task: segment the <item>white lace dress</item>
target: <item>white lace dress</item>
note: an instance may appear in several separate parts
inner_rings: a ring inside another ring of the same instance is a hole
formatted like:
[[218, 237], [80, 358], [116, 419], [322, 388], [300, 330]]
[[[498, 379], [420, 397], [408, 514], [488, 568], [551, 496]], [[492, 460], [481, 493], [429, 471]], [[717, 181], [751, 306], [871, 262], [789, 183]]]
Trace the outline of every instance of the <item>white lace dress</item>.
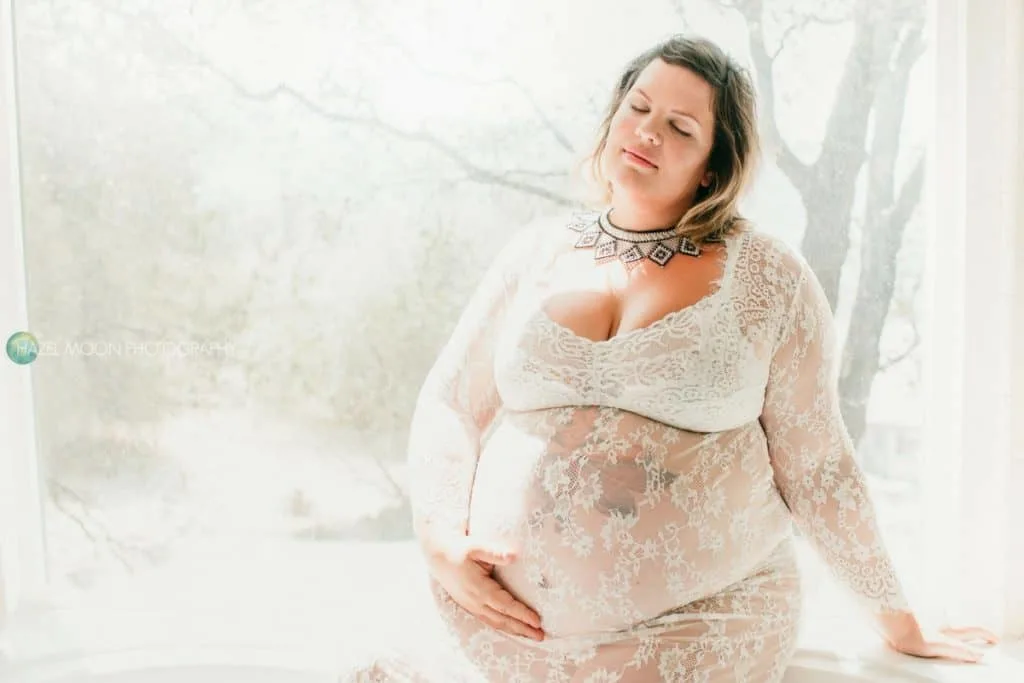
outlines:
[[592, 341], [555, 322], [544, 312], [556, 256], [574, 247], [566, 218], [520, 231], [487, 272], [422, 388], [411, 429], [410, 477], [414, 516], [436, 527], [507, 540], [522, 550], [519, 561], [496, 570], [497, 580], [540, 614], [547, 638], [541, 643], [495, 631], [459, 607], [435, 582], [431, 584], [450, 645], [429, 667], [392, 657], [343, 676], [342, 680], [367, 681], [636, 682], [657, 681], [778, 682], [793, 651], [800, 610], [800, 587], [792, 544], [792, 521], [870, 612], [908, 608], [879, 534], [868, 493], [839, 413], [835, 376], [836, 347], [831, 313], [817, 280], [803, 259], [779, 241], [749, 229], [727, 237], [723, 275], [710, 295], [645, 327], [602, 341]]

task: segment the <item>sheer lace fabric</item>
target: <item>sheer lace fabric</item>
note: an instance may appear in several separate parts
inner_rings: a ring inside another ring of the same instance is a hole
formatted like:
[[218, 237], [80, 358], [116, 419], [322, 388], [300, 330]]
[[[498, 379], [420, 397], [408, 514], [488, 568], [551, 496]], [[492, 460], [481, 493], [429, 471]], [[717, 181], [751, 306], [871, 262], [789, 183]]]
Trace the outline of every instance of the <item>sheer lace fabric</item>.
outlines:
[[[802, 258], [777, 240], [748, 229], [728, 236], [722, 276], [710, 295], [645, 327], [602, 341], [589, 340], [553, 320], [544, 309], [557, 256], [572, 248], [564, 220], [523, 229], [505, 248], [488, 271], [422, 386], [410, 434], [411, 497], [417, 526], [434, 532], [469, 533], [506, 542], [520, 549], [520, 561], [495, 571], [499, 581], [541, 615], [547, 639], [540, 643], [494, 631], [457, 606], [436, 583], [430, 584], [441, 616], [448, 627], [450, 663], [466, 681], [778, 681], [792, 650], [800, 609], [799, 581], [792, 555], [793, 522], [870, 613], [908, 608], [880, 536], [868, 493], [839, 412], [835, 378], [837, 352], [831, 312], [814, 275]], [[352, 680], [432, 680], [425, 669], [385, 659], [352, 675]]]

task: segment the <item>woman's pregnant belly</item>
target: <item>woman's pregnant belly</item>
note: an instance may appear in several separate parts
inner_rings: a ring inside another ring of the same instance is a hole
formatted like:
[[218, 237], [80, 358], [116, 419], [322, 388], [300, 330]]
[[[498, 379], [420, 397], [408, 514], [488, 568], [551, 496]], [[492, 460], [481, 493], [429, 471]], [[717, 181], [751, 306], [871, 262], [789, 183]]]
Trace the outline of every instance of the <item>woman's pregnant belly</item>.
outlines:
[[497, 580], [540, 614], [548, 636], [563, 637], [615, 631], [669, 615], [674, 609], [722, 589], [749, 574], [789, 531], [789, 516], [774, 485], [763, 432], [757, 422], [732, 431], [713, 434], [686, 432], [626, 411], [604, 407], [577, 407], [503, 414], [481, 453], [473, 486], [469, 520], [469, 533], [511, 544], [519, 550], [519, 560], [495, 571]]

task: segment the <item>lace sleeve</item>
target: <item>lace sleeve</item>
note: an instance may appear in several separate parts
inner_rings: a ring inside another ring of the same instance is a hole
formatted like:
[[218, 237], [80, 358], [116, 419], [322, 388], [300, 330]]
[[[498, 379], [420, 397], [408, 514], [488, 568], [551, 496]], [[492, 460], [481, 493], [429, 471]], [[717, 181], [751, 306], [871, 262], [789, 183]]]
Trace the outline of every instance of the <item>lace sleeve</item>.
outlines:
[[460, 316], [450, 337], [439, 353], [419, 392], [411, 422], [408, 449], [409, 490], [414, 527], [419, 535], [428, 528], [443, 533], [465, 533], [472, 485], [482, 437], [503, 403], [495, 385], [493, 366], [493, 348], [502, 325], [507, 304], [514, 292], [530, 233], [524, 229], [508, 242], [488, 269]]
[[837, 349], [832, 312], [816, 277], [804, 260], [798, 258], [799, 270], [795, 294], [777, 339], [761, 419], [766, 434], [776, 484], [798, 527], [842, 582], [873, 615], [910, 610], [880, 534], [865, 479], [854, 456], [854, 449], [840, 413], [837, 383]]

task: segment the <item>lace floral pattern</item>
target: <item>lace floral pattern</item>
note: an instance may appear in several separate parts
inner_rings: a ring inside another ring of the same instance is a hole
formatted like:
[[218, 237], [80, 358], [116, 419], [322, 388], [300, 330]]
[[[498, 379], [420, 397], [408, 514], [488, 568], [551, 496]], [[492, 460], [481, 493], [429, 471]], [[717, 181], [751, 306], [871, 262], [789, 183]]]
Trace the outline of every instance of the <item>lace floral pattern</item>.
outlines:
[[908, 609], [878, 530], [868, 492], [839, 413], [835, 379], [836, 351], [831, 311], [812, 272], [802, 258], [779, 241], [750, 230], [728, 236], [722, 279], [707, 297], [644, 328], [604, 341], [592, 341], [553, 321], [544, 311], [545, 280], [568, 240], [551, 224], [523, 231], [510, 242], [486, 274], [423, 385], [410, 434], [411, 495], [417, 528], [450, 533], [468, 532], [506, 541], [521, 548], [521, 560], [496, 572], [497, 579], [540, 614], [548, 639], [540, 644], [493, 631], [460, 609], [434, 584], [435, 599], [469, 673], [494, 681], [778, 681], [791, 648], [800, 609], [790, 538], [794, 523], [870, 613]]

